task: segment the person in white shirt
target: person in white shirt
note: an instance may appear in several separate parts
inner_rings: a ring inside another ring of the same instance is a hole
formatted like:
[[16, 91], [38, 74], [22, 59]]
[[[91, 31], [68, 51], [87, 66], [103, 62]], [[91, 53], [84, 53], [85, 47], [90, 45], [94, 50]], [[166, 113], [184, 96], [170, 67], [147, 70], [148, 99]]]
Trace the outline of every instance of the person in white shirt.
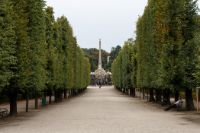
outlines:
[[179, 110], [182, 106], [183, 102], [181, 97], [180, 99], [173, 104], [166, 108], [165, 111], [167, 111], [173, 108], [177, 108], [177, 111], [179, 111]]

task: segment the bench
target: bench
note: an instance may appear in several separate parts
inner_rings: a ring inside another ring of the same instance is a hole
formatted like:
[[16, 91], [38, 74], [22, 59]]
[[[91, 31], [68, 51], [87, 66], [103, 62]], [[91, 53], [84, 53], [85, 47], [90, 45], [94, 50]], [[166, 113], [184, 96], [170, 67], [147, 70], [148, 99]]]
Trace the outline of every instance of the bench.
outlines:
[[0, 108], [0, 118], [3, 118], [7, 116], [8, 114], [8, 109], [4, 108]]

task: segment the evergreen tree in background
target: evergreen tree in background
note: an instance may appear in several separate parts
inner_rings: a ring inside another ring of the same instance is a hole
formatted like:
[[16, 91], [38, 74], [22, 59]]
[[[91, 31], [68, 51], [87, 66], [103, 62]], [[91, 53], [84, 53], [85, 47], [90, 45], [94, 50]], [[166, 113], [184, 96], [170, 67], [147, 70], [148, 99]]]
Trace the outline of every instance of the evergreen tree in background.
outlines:
[[[94, 72], [98, 67], [98, 66], [99, 50], [95, 48], [86, 49], [84, 48], [83, 50], [86, 56], [89, 58], [91, 66], [91, 71]], [[103, 65], [102, 67], [106, 70], [110, 70], [111, 66], [112, 65], [107, 64], [107, 59], [109, 55], [109, 53], [104, 50], [102, 50], [102, 65]]]

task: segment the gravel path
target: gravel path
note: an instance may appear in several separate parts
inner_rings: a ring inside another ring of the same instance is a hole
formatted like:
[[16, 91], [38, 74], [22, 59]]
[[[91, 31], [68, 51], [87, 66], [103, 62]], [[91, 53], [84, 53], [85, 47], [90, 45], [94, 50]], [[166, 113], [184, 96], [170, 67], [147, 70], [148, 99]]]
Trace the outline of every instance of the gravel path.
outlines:
[[104, 87], [100, 89], [96, 87], [89, 87], [87, 91], [83, 94], [77, 97], [61, 103], [49, 106], [44, 109], [18, 116], [12, 121], [7, 120], [0, 125], [0, 133], [200, 133], [200, 120], [198, 115], [196, 116], [188, 114], [172, 112], [165, 112], [161, 109], [154, 105], [147, 104], [146, 102], [123, 95], [112, 87]]

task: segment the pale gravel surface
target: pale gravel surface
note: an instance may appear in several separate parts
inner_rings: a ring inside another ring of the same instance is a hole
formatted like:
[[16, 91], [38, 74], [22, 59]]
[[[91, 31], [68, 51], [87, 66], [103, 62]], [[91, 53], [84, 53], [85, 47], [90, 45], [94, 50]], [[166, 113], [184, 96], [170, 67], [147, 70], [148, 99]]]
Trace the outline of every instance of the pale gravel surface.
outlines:
[[[169, 112], [165, 112], [161, 109], [156, 106], [148, 104], [146, 102], [123, 95], [112, 87], [104, 87], [100, 89], [96, 87], [89, 87], [89, 89], [83, 94], [77, 97], [61, 103], [47, 107], [49, 109], [40, 110], [36, 112], [27, 113], [30, 115], [21, 116], [17, 117], [17, 121], [12, 121], [4, 122], [4, 124], [0, 124], [0, 133], [200, 133], [200, 123], [192, 121], [197, 119], [200, 116], [188, 115], [184, 115], [184, 113]], [[194, 119], [189, 118], [194, 117]]]

